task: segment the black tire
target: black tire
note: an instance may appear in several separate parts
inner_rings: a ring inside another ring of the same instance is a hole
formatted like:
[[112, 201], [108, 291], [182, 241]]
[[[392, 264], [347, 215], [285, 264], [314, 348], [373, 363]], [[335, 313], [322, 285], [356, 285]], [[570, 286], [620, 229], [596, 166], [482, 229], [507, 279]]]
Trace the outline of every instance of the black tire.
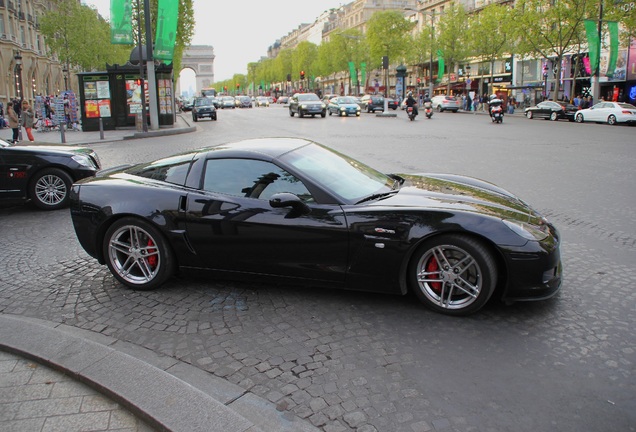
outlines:
[[609, 125], [615, 125], [617, 124], [617, 120], [615, 116], [614, 115], [610, 115], [607, 121]]
[[437, 109], [439, 113], [443, 112], [443, 110], [441, 106], [442, 105], [438, 105]]
[[584, 118], [582, 114], [581, 113], [577, 113], [575, 117], [575, 121], [578, 123], [582, 123], [584, 122]]
[[532, 119], [533, 117], [533, 113], [532, 111], [528, 111], [526, 114], [526, 116], [528, 119]]
[[104, 258], [109, 269], [118, 281], [131, 288], [138, 290], [150, 290], [155, 289], [167, 281], [174, 273], [175, 265], [174, 254], [162, 234], [151, 224], [141, 219], [132, 217], [126, 217], [115, 222], [106, 232], [102, 246]]
[[476, 312], [484, 306], [494, 292], [497, 282], [497, 267], [493, 255], [485, 245], [474, 239], [460, 234], [452, 234], [438, 236], [425, 241], [414, 254], [410, 263], [408, 278], [411, 288], [422, 302], [431, 309], [440, 313], [456, 316], [465, 316]]
[[550, 120], [553, 121], [557, 121], [558, 119], [558, 114], [556, 112], [552, 112], [550, 116]]
[[193, 115], [193, 117], [192, 117], [194, 122], [197, 122], [198, 121], [198, 117]]
[[289, 112], [290, 116], [293, 117], [294, 117], [294, 113], [295, 114], [291, 109], [290, 107]]
[[321, 113], [321, 118], [325, 118], [326, 117], [326, 113], [322, 112], [324, 113]]
[[329, 115], [331, 116], [333, 114], [331, 110], [329, 110]]
[[304, 118], [304, 114], [302, 110], [300, 109], [299, 108], [298, 114], [300, 118]]
[[57, 168], [48, 168], [40, 171], [33, 177], [29, 185], [29, 197], [35, 206], [44, 210], [56, 210], [68, 206], [69, 194], [73, 181], [69, 174], [62, 170]]

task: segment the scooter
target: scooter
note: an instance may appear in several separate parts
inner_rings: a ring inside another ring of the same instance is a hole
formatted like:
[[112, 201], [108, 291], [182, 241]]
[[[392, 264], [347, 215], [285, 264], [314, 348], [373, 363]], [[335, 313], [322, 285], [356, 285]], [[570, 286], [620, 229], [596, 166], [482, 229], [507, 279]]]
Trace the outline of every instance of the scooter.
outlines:
[[408, 118], [412, 121], [415, 119], [416, 115], [415, 111], [413, 106], [408, 106], [407, 108], [407, 112]]
[[433, 113], [432, 105], [430, 102], [426, 102], [424, 105], [425, 114], [428, 119], [429, 119], [432, 117]]
[[501, 105], [496, 105], [498, 106], [491, 106], [490, 111], [492, 122], [498, 123], [502, 123], [504, 114], [503, 113], [503, 109]]

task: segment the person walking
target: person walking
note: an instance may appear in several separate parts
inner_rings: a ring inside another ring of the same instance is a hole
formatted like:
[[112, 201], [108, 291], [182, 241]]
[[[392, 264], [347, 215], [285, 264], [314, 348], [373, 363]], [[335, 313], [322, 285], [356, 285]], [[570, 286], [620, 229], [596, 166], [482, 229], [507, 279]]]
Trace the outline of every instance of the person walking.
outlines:
[[35, 120], [34, 111], [26, 100], [22, 100], [22, 113], [21, 117], [22, 121], [22, 126], [25, 128], [27, 136], [30, 142], [34, 142], [34, 136], [33, 138], [32, 130]]
[[11, 128], [13, 133], [12, 142], [16, 143], [18, 142], [20, 125], [19, 122], [19, 118], [15, 111], [13, 106], [13, 102], [9, 102], [7, 105], [7, 114], [9, 127]]

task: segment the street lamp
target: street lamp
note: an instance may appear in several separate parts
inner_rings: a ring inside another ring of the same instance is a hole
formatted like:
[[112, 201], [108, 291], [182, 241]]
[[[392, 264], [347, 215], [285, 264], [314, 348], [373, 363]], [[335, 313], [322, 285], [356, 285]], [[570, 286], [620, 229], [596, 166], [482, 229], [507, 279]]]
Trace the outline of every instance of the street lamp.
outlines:
[[62, 69], [62, 71], [64, 79], [65, 90], [68, 90], [68, 73], [69, 71], [67, 67], [66, 67]]
[[22, 69], [22, 57], [20, 51], [16, 51], [14, 57], [16, 65], [15, 68], [15, 76], [16, 92], [18, 100], [20, 100], [23, 98], [22, 83], [22, 75], [21, 77]]
[[548, 78], [549, 72], [548, 74], [549, 69], [546, 61], [543, 68], [544, 88], [544, 100], [547, 99], [548, 93]]

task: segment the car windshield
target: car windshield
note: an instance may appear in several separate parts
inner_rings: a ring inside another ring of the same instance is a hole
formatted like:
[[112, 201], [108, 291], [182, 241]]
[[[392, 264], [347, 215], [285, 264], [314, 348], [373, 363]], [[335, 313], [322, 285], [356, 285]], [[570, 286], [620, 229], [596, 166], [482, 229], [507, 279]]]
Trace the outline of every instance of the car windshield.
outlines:
[[340, 97], [342, 98], [338, 98], [337, 103], [342, 104], [354, 104], [356, 103], [354, 99], [350, 97]]
[[199, 98], [196, 100], [195, 101], [195, 106], [207, 106], [212, 105], [212, 100], [206, 97], [204, 98]]
[[365, 197], [376, 194], [390, 192], [395, 184], [394, 179], [356, 160], [319, 145], [308, 145], [286, 154], [281, 159], [299, 172], [332, 193], [345, 202], [352, 204]]
[[299, 101], [320, 101], [320, 100], [316, 94], [310, 94], [299, 94], [297, 97]]

